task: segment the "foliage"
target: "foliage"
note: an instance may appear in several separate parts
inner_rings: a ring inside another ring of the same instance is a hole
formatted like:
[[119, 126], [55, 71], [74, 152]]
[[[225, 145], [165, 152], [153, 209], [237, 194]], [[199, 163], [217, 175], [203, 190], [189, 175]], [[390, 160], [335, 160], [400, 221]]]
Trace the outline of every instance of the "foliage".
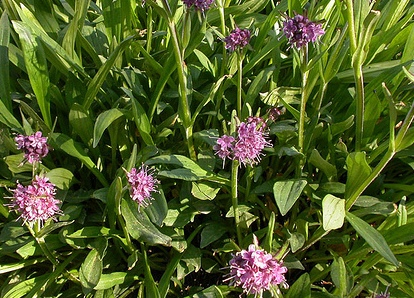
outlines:
[[[233, 255], [248, 248], [257, 236], [261, 248], [271, 253], [287, 267], [286, 281], [291, 288], [275, 287], [263, 297], [373, 297], [387, 288], [392, 297], [414, 297], [414, 233], [413, 174], [413, 108], [414, 10], [411, 1], [267, 0], [217, 1], [205, 11], [188, 8], [180, 1], [3, 0], [0, 4], [0, 261], [0, 297], [237, 297], [243, 291], [225, 281]], [[56, 186], [62, 214], [39, 225], [24, 224], [8, 205], [18, 183], [26, 185], [41, 172]], [[213, 149], [219, 136], [235, 134], [239, 123], [250, 116], [259, 116], [267, 120], [267, 139], [273, 146], [264, 148], [259, 164], [240, 165], [234, 160], [221, 161]], [[305, 14], [310, 20], [321, 22], [324, 32], [317, 42], [300, 49], [291, 46], [283, 33], [283, 22], [296, 14]], [[159, 184], [149, 207], [140, 207], [129, 196], [126, 172], [144, 165], [154, 169]], [[48, 137], [49, 153], [38, 165], [22, 164], [24, 154], [17, 149], [14, 138], [17, 134], [30, 135], [37, 131]], [[250, 45], [232, 52], [226, 50], [224, 40], [235, 28], [250, 29]]]

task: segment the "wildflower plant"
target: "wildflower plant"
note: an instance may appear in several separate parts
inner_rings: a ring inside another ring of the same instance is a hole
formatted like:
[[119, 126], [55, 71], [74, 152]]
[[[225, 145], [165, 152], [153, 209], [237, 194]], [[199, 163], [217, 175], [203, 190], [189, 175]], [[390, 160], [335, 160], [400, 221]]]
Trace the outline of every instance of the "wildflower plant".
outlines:
[[302, 297], [336, 296], [341, 297], [414, 297], [413, 242], [414, 238], [413, 165], [413, 53], [414, 12], [410, 1], [323, 0], [317, 1], [222, 0], [73, 1], [50, 1], [51, 5], [40, 6], [44, 1], [0, 0], [0, 296], [7, 297]]

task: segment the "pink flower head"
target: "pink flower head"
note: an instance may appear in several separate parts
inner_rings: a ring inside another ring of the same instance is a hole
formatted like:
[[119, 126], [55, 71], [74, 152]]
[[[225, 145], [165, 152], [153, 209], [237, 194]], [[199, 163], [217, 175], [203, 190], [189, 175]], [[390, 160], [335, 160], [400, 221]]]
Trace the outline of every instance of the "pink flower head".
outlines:
[[321, 24], [317, 24], [311, 21], [307, 17], [297, 14], [293, 18], [289, 18], [283, 22], [283, 30], [284, 34], [288, 39], [290, 45], [295, 47], [300, 48], [304, 46], [310, 42], [316, 42], [317, 38], [321, 36], [325, 33], [323, 29]]
[[253, 165], [259, 162], [262, 154], [262, 150], [266, 147], [271, 147], [271, 143], [265, 138], [265, 128], [266, 126], [262, 118], [257, 117], [250, 117], [247, 122], [242, 122], [239, 126], [237, 131], [238, 137], [233, 150], [234, 159], [238, 160], [245, 165], [248, 164]]
[[248, 164], [252, 166], [260, 161], [260, 157], [262, 154], [262, 150], [266, 147], [271, 147], [271, 143], [266, 138], [266, 123], [261, 117], [249, 117], [246, 122], [241, 122], [237, 130], [237, 134], [236, 138], [230, 136], [224, 135], [219, 138], [213, 148], [216, 152], [217, 155], [225, 161], [226, 158], [232, 159], [240, 161], [244, 165]]
[[49, 151], [49, 148], [47, 144], [47, 137], [42, 137], [42, 132], [38, 131], [32, 135], [26, 136], [20, 134], [15, 137], [15, 141], [18, 149], [23, 150], [25, 154], [24, 156], [27, 161], [32, 164], [35, 162], [41, 162], [41, 159], [47, 155]]
[[149, 205], [152, 198], [152, 193], [156, 191], [157, 186], [159, 182], [153, 175], [153, 171], [145, 165], [143, 165], [137, 170], [136, 168], [132, 168], [131, 171], [126, 173], [127, 179], [130, 185], [130, 195], [133, 200], [137, 202], [139, 206], [143, 206], [145, 207]]
[[234, 137], [226, 135], [222, 135], [217, 141], [216, 145], [214, 145], [213, 149], [215, 150], [217, 155], [222, 159], [223, 159], [223, 164], [226, 158], [231, 158], [232, 151], [234, 146], [234, 141], [235, 141]]
[[213, 4], [214, 0], [183, 0], [184, 4], [186, 5], [187, 9], [190, 9], [193, 5], [196, 10], [203, 12], [209, 9], [212, 4]]
[[239, 48], [240, 49], [244, 48], [249, 42], [251, 37], [251, 32], [247, 29], [241, 29], [237, 27], [224, 39], [225, 44], [226, 42], [225, 48], [230, 50], [232, 52]]
[[43, 222], [50, 218], [54, 218], [55, 215], [61, 213], [60, 209], [57, 205], [61, 202], [55, 198], [56, 190], [55, 185], [50, 182], [48, 178], [36, 175], [34, 179], [30, 185], [24, 186], [18, 183], [16, 188], [13, 192], [12, 202], [10, 206], [19, 213], [24, 222], [28, 222], [31, 224], [37, 221]]
[[287, 271], [287, 268], [283, 266], [283, 262], [279, 262], [270, 254], [261, 249], [258, 249], [255, 244], [251, 244], [247, 250], [242, 250], [241, 252], [237, 252], [229, 262], [230, 268], [230, 277], [226, 280], [230, 280], [231, 285], [237, 286], [241, 286], [246, 294], [257, 294], [261, 295], [264, 290], [269, 290], [271, 285], [277, 285], [282, 284], [286, 287], [286, 280], [284, 275]]

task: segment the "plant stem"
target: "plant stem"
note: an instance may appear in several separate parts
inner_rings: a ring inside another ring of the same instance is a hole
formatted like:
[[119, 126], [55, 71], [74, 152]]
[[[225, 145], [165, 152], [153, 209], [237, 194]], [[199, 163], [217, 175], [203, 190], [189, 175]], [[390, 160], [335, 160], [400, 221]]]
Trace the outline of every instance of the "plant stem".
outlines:
[[300, 178], [304, 162], [305, 155], [304, 144], [304, 129], [305, 125], [306, 105], [307, 100], [309, 95], [308, 92], [308, 81], [309, 71], [307, 68], [308, 54], [308, 50], [307, 45], [300, 50], [302, 60], [300, 69], [302, 74], [302, 88], [301, 93], [300, 110], [298, 128], [298, 149], [301, 155], [298, 163], [296, 175]]
[[184, 51], [181, 46], [174, 20], [168, 3], [166, 0], [162, 1], [163, 6], [167, 13], [168, 19], [168, 26], [170, 30], [173, 45], [173, 49], [176, 62], [179, 84], [179, 94], [180, 98], [179, 105], [179, 114], [184, 126], [186, 139], [189, 153], [191, 159], [196, 160], [196, 155], [193, 143], [192, 137], [193, 137], [192, 133], [191, 112], [189, 108], [188, 98], [187, 93], [187, 83], [186, 68], [183, 55]]
[[364, 82], [362, 70], [362, 65], [360, 64], [353, 67], [354, 71], [355, 84], [356, 90], [355, 98], [356, 102], [356, 139], [355, 148], [356, 152], [361, 151], [364, 126], [363, 128], [364, 120], [364, 109], [365, 111], [364, 104], [365, 99], [364, 86]]
[[231, 179], [231, 191], [232, 203], [235, 221], [236, 229], [237, 234], [238, 244], [241, 245], [242, 237], [240, 229], [240, 216], [238, 206], [238, 171], [239, 163], [237, 160], [233, 160], [232, 164]]
[[237, 114], [240, 120], [241, 119], [242, 119], [242, 79], [243, 75], [242, 70], [242, 64], [243, 62], [242, 55], [239, 50], [238, 52], [237, 50], [237, 55], [238, 65], [237, 63], [238, 68], [237, 73], [238, 71], [237, 80]]

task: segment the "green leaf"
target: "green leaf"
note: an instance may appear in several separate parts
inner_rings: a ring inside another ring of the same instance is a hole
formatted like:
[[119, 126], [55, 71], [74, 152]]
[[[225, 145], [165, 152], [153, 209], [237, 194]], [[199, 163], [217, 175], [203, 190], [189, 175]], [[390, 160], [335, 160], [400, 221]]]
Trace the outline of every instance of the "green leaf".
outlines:
[[340, 297], [346, 297], [347, 291], [347, 274], [346, 267], [344, 261], [342, 257], [338, 257], [336, 258], [335, 258], [331, 266], [331, 274], [332, 280], [339, 292]]
[[167, 215], [168, 210], [168, 206], [164, 193], [162, 189], [160, 189], [159, 192], [154, 192], [153, 195], [153, 199], [155, 200], [152, 200], [150, 206], [149, 206], [145, 208], [145, 212], [148, 216], [151, 221], [157, 225], [161, 227], [163, 222], [163, 221]]
[[72, 172], [64, 168], [56, 168], [47, 172], [45, 176], [49, 178], [50, 182], [52, 182], [58, 188], [64, 190], [68, 190], [72, 184], [75, 180], [74, 176]]
[[132, 281], [134, 278], [127, 273], [125, 272], [111, 272], [113, 273], [106, 274], [102, 274], [98, 283], [94, 288], [94, 290], [102, 290], [109, 289], [117, 285], [123, 284], [124, 283], [128, 281]]
[[104, 186], [108, 186], [108, 183], [102, 173], [98, 169], [97, 167], [91, 159], [85, 152], [81, 145], [75, 142], [69, 137], [61, 133], [51, 133], [51, 139], [55, 143], [55, 147], [60, 149], [66, 153], [80, 160], [84, 165], [88, 167], [91, 171], [98, 179]]
[[195, 54], [200, 62], [206, 70], [208, 70], [215, 78], [215, 70], [214, 66], [210, 61], [208, 57], [202, 52], [200, 50], [194, 49], [193, 53]]
[[44, 121], [49, 128], [52, 128], [52, 122], [50, 108], [49, 88], [50, 84], [48, 70], [45, 53], [42, 46], [37, 42], [37, 38], [31, 34], [30, 30], [26, 25], [16, 21], [12, 21], [14, 28], [18, 34], [22, 47], [25, 64], [31, 86], [35, 94]]
[[337, 172], [336, 167], [324, 159], [322, 157], [316, 149], [313, 149], [311, 154], [309, 158], [309, 162], [322, 171], [327, 177], [330, 181], [337, 176]]
[[293, 253], [294, 253], [301, 248], [302, 248], [305, 243], [306, 240], [304, 235], [300, 233], [296, 232], [290, 235], [289, 241], [292, 252]]
[[172, 239], [168, 236], [161, 233], [152, 223], [149, 219], [147, 215], [142, 210], [138, 212], [138, 206], [135, 202], [130, 199], [122, 199], [121, 206], [121, 211], [126, 223], [126, 229], [132, 238], [142, 241], [150, 245], [154, 245], [159, 244], [166, 246], [171, 246]]
[[21, 133], [23, 132], [23, 128], [18, 121], [13, 115], [7, 108], [5, 104], [0, 99], [0, 122], [6, 125], [10, 128], [15, 130]]
[[330, 194], [329, 194], [324, 197], [322, 203], [323, 223], [323, 227], [325, 231], [337, 229], [341, 228], [343, 224], [345, 216], [345, 200], [336, 197]]
[[133, 37], [128, 37], [120, 43], [118, 47], [114, 50], [104, 64], [101, 66], [96, 74], [89, 84], [85, 97], [84, 101], [83, 106], [87, 111], [94, 100], [100, 89], [111, 69], [114, 65], [117, 60], [121, 55], [125, 49], [129, 46], [133, 39]]
[[71, 126], [74, 130], [74, 132], [78, 134], [81, 138], [83, 142], [89, 146], [91, 146], [93, 137], [94, 128], [94, 124], [87, 111], [83, 109], [83, 107], [77, 103], [74, 103], [71, 108], [69, 114], [69, 121]]
[[303, 190], [307, 183], [307, 181], [302, 179], [297, 179], [293, 180], [278, 181], [274, 183], [273, 190], [274, 196], [278, 207], [280, 212], [284, 217], [287, 213], [293, 206], [301, 194]]
[[227, 231], [227, 226], [222, 223], [217, 221], [210, 224], [203, 228], [201, 235], [200, 248], [203, 248], [207, 246], [217, 240], [221, 238], [221, 236], [225, 234]]
[[114, 108], [106, 111], [102, 113], [97, 117], [94, 128], [93, 133], [93, 147], [95, 148], [98, 144], [101, 138], [104, 131], [116, 120], [124, 115], [124, 113], [118, 109]]
[[193, 298], [220, 298], [225, 297], [222, 292], [217, 286], [213, 285], [199, 292], [198, 292], [191, 296]]
[[123, 88], [122, 88], [125, 93], [130, 97], [132, 105], [132, 110], [135, 123], [138, 130], [142, 138], [146, 145], [151, 146], [149, 145], [154, 145], [154, 142], [151, 135], [151, 125], [149, 121], [148, 117], [143, 107], [133, 95], [131, 91], [129, 89]]
[[215, 187], [209, 183], [207, 182], [192, 182], [192, 187], [191, 192], [193, 196], [201, 200], [213, 200], [216, 196], [220, 189], [220, 188]]
[[86, 258], [84, 262], [83, 262], [79, 271], [79, 277], [84, 293], [87, 294], [89, 293], [97, 286], [101, 276], [103, 268], [103, 264], [100, 256], [98, 250], [93, 248], [89, 253]]
[[348, 175], [346, 184], [345, 195], [345, 199], [348, 199], [356, 191], [357, 191], [363, 181], [368, 178], [371, 172], [371, 169], [366, 160], [365, 153], [361, 152], [350, 153], [346, 160], [348, 171]]
[[44, 275], [40, 276], [23, 281], [16, 284], [4, 294], [3, 298], [16, 298], [27, 297], [24, 295], [28, 294], [35, 285], [43, 283], [47, 281], [49, 277], [49, 273]]
[[383, 257], [394, 265], [398, 267], [399, 263], [382, 235], [374, 228], [366, 222], [349, 212], [346, 212], [346, 218], [360, 236], [364, 238], [367, 243], [375, 250], [383, 256]]
[[287, 293], [286, 298], [299, 298], [297, 297], [304, 298], [310, 298], [311, 296], [311, 287], [310, 278], [308, 273], [304, 273], [306, 274], [301, 275], [290, 288], [288, 292]]
[[[10, 93], [10, 84], [9, 61], [9, 48], [10, 30], [9, 19], [7, 14], [7, 10], [4, 10], [1, 16], [0, 21], [0, 100], [8, 112], [12, 111], [12, 101]], [[4, 108], [0, 107], [0, 111]]]

